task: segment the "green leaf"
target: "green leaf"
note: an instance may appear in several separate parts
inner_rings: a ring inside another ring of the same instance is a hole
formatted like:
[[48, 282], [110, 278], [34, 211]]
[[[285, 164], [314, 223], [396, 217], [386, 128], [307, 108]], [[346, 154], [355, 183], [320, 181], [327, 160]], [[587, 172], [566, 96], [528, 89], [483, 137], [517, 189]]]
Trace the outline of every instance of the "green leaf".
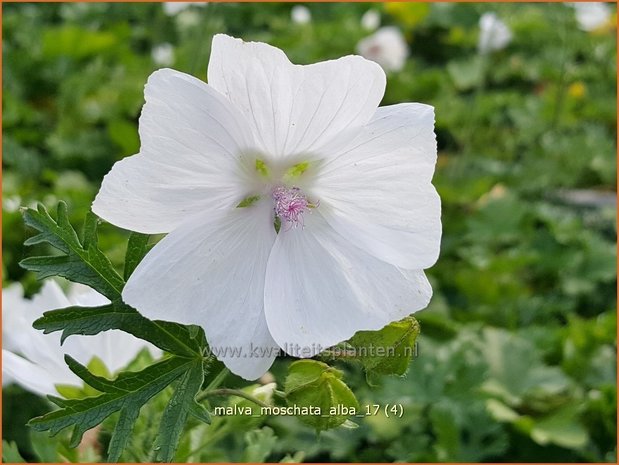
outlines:
[[472, 89], [481, 84], [483, 78], [484, 66], [483, 58], [479, 57], [472, 57], [465, 60], [452, 60], [447, 65], [447, 71], [457, 89], [461, 91], [466, 91]]
[[585, 428], [578, 420], [578, 407], [575, 405], [569, 405], [560, 409], [556, 412], [537, 421], [531, 431], [531, 437], [539, 444], [543, 445], [551, 443], [567, 448], [574, 449], [580, 449], [588, 443], [588, 434]]
[[359, 331], [347, 342], [350, 348], [351, 360], [357, 360], [362, 364], [368, 375], [404, 375], [407, 370], [414, 355], [416, 339], [420, 332], [420, 328], [416, 319], [410, 316], [402, 320], [392, 323], [377, 331]]
[[196, 332], [195, 327], [187, 326], [169, 322], [148, 320], [131, 307], [121, 302], [117, 301], [113, 303], [98, 307], [71, 307], [46, 312], [32, 324], [35, 329], [43, 330], [45, 334], [62, 330], [61, 343], [70, 335], [94, 335], [106, 330], [119, 329], [140, 338], [149, 341], [161, 349], [178, 355], [191, 356], [200, 355], [206, 344], [204, 333], [201, 328]]
[[138, 372], [122, 372], [114, 381], [94, 375], [69, 356], [65, 356], [65, 360], [73, 372], [89, 385], [102, 392], [100, 396], [69, 400], [53, 399], [61, 408], [43, 416], [32, 419], [28, 424], [36, 431], [49, 431], [53, 435], [68, 427], [74, 426], [70, 446], [77, 447], [84, 433], [99, 424], [113, 413], [120, 412], [120, 416], [111, 438], [108, 453], [108, 461], [113, 462], [118, 460], [127, 442], [140, 409], [147, 401], [196, 365], [196, 359], [172, 357], [156, 363]]
[[513, 408], [525, 408], [532, 413], [537, 412], [542, 413], [549, 412], [563, 405], [569, 397], [569, 393], [572, 389], [572, 382], [558, 367], [546, 365], [537, 349], [530, 341], [509, 333], [503, 330], [485, 328], [483, 332], [483, 339], [487, 348], [483, 354], [488, 364], [488, 378], [481, 386], [481, 391]]
[[245, 434], [245, 441], [247, 445], [245, 449], [242, 461], [246, 463], [261, 463], [265, 462], [267, 458], [273, 451], [277, 443], [277, 438], [271, 428], [265, 426], [260, 429], [250, 431]]
[[158, 459], [164, 462], [172, 462], [185, 424], [189, 415], [195, 415], [210, 424], [210, 418], [205, 408], [196, 402], [195, 398], [202, 385], [204, 374], [203, 365], [201, 361], [197, 360], [191, 368], [184, 373], [177, 383], [176, 388], [163, 414], [160, 426], [155, 448], [158, 452]]
[[30, 430], [29, 438], [34, 452], [39, 462], [44, 463], [54, 463], [59, 462], [59, 454], [57, 453], [58, 443], [59, 442], [58, 438], [51, 438], [46, 434]]
[[119, 299], [124, 282], [105, 255], [96, 246], [96, 222], [91, 214], [86, 217], [83, 239], [81, 242], [76, 232], [69, 222], [66, 203], [59, 201], [56, 221], [51, 217], [43, 205], [39, 205], [37, 210], [29, 208], [23, 210], [23, 216], [25, 224], [40, 232], [35, 236], [27, 239], [24, 244], [29, 245], [47, 243], [60, 251], [63, 255], [56, 255], [26, 258], [19, 263], [22, 267], [37, 274], [38, 279], [43, 279], [50, 276], [61, 276], [74, 282], [78, 282], [90, 286], [113, 301]]
[[440, 402], [431, 406], [429, 412], [429, 416], [436, 439], [435, 447], [437, 452], [438, 459], [442, 461], [446, 461], [458, 456], [460, 445], [460, 432], [456, 414], [451, 406]]
[[82, 235], [82, 244], [85, 249], [88, 249], [91, 245], [96, 246], [98, 242], [97, 231], [99, 220], [97, 216], [93, 213], [89, 211], [86, 215], [83, 228]]
[[2, 442], [2, 458], [3, 462], [8, 463], [26, 463], [26, 461], [20, 454], [16, 442], [8, 442], [4, 440]]
[[[73, 307], [47, 312], [34, 323], [35, 328], [43, 330], [47, 333], [62, 330], [62, 341], [72, 334], [93, 335], [112, 329], [119, 329], [146, 340], [166, 351], [180, 355], [193, 356], [200, 355], [206, 343], [203, 331], [175, 323], [151, 321], [143, 317], [134, 309], [123, 303], [121, 299], [121, 292], [125, 282], [116, 272], [108, 259], [97, 247], [97, 217], [89, 211], [86, 217], [81, 241], [69, 222], [65, 202], [59, 202], [57, 212], [57, 220], [52, 219], [43, 205], [39, 205], [37, 210], [24, 209], [23, 214], [24, 220], [27, 225], [37, 230], [39, 234], [25, 241], [27, 245], [48, 243], [64, 254], [58, 255], [25, 258], [21, 263], [24, 268], [35, 271], [40, 279], [50, 276], [62, 276], [72, 281], [85, 284], [97, 290], [113, 302], [109, 305], [91, 308]], [[129, 276], [143, 257], [147, 250], [148, 236], [140, 234], [132, 234], [128, 244], [124, 276]]]
[[131, 154], [139, 152], [140, 142], [138, 132], [136, 128], [135, 122], [118, 118], [120, 119], [114, 119], [108, 122], [108, 128], [107, 126], [108, 133], [112, 141], [116, 143], [121, 149], [123, 154]]
[[319, 408], [320, 412], [315, 415], [310, 414], [299, 416], [300, 420], [318, 430], [325, 430], [342, 425], [350, 415], [355, 415], [359, 409], [359, 404], [353, 393], [342, 380], [342, 372], [324, 363], [313, 360], [300, 360], [291, 364], [285, 383], [286, 402], [292, 406]]
[[42, 52], [44, 56], [49, 58], [58, 57], [70, 57], [76, 59], [80, 59], [89, 56], [100, 54], [107, 51], [112, 50], [119, 40], [112, 32], [93, 31], [71, 24], [54, 27], [50, 27], [45, 29], [42, 39]]
[[125, 256], [124, 279], [127, 280], [148, 251], [148, 243], [150, 236], [148, 235], [137, 233], [132, 233], [129, 238], [127, 249]]

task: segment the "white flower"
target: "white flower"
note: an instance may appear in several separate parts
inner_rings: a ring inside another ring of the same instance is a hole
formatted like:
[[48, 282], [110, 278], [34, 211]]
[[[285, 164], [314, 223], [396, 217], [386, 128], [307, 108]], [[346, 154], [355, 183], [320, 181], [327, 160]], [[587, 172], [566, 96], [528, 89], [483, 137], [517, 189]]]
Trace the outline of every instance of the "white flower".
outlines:
[[601, 2], [577, 2], [571, 4], [575, 9], [575, 13], [576, 19], [580, 28], [585, 31], [592, 31], [605, 25], [609, 21], [611, 14], [611, 10], [608, 4]]
[[291, 10], [291, 19], [293, 23], [300, 24], [308, 24], [312, 18], [310, 10], [306, 6], [300, 5], [295, 5]]
[[361, 19], [361, 24], [364, 29], [369, 30], [373, 30], [377, 29], [380, 25], [381, 17], [379, 12], [373, 9], [368, 9], [363, 15]]
[[371, 35], [361, 40], [357, 45], [357, 52], [364, 57], [377, 63], [386, 71], [398, 71], [402, 69], [405, 63], [409, 52], [407, 43], [400, 29], [394, 26], [388, 26], [381, 28]]
[[485, 54], [505, 48], [512, 41], [512, 33], [507, 25], [493, 13], [489, 12], [490, 13], [485, 13], [480, 17], [479, 24], [480, 30], [478, 42], [478, 49], [480, 53]]
[[[267, 371], [280, 348], [293, 355], [307, 357], [351, 337], [356, 331], [376, 329], [427, 306], [432, 291], [423, 271], [437, 260], [440, 241], [440, 199], [431, 183], [437, 155], [432, 106], [410, 103], [377, 108], [385, 89], [385, 74], [379, 66], [356, 55], [305, 66], [293, 65], [281, 50], [262, 43], [249, 43], [223, 35], [214, 36], [207, 83], [168, 68], [151, 74], [145, 89], [146, 102], [139, 121], [141, 152], [116, 163], [105, 179], [92, 207], [96, 214], [120, 227], [144, 233], [168, 233], [139, 264], [123, 290], [123, 299], [147, 317], [203, 326], [213, 353], [237, 375], [254, 380]], [[274, 220], [282, 223], [277, 233]]]
[[254, 388], [252, 392], [252, 395], [261, 401], [270, 404], [272, 403], [273, 397], [277, 386], [275, 382], [273, 382]]
[[22, 198], [18, 195], [13, 195], [11, 196], [4, 196], [2, 200], [2, 207], [5, 212], [17, 212], [22, 204]]
[[47, 280], [40, 292], [31, 299], [24, 299], [22, 284], [14, 283], [2, 290], [2, 362], [3, 384], [16, 383], [33, 392], [42, 395], [57, 395], [55, 386], [59, 384], [81, 386], [83, 382], [69, 370], [64, 361], [64, 353], [68, 354], [83, 364], [88, 364], [96, 355], [112, 373], [125, 367], [143, 348], [148, 347], [153, 356], [158, 356], [161, 352], [148, 343], [121, 331], [108, 331], [95, 336], [71, 336], [60, 346], [60, 333], [46, 334], [32, 327], [33, 322], [49, 310], [67, 307], [72, 305], [97, 306], [109, 303], [107, 299], [87, 286], [75, 285], [67, 298], [56, 281]]
[[154, 47], [152, 50], [151, 55], [152, 58], [155, 63], [160, 66], [170, 66], [174, 61], [174, 48], [171, 44], [167, 43], [163, 43]]
[[192, 6], [199, 6], [199, 7], [207, 5], [208, 2], [163, 2], [163, 8], [166, 15], [170, 16], [174, 16]]

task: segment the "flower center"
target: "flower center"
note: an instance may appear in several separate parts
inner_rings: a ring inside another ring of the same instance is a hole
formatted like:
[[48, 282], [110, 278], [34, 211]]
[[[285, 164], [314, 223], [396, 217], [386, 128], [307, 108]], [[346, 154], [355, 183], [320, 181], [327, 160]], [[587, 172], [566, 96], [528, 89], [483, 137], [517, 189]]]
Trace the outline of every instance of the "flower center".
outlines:
[[273, 189], [272, 194], [274, 202], [274, 208], [275, 214], [282, 223], [286, 223], [288, 229], [291, 227], [296, 227], [300, 224], [303, 228], [303, 214], [311, 208], [315, 208], [319, 205], [310, 203], [302, 191], [297, 187], [292, 187], [278, 186]]

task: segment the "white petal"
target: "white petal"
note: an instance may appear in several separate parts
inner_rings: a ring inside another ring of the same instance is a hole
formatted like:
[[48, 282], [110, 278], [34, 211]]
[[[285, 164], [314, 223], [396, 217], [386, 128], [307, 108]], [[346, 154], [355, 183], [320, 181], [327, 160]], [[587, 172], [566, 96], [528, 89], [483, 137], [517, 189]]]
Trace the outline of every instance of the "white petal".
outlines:
[[[122, 331], [111, 330], [96, 336], [100, 338], [97, 342], [97, 353], [93, 354], [101, 358], [105, 365], [111, 373], [115, 373], [126, 368], [129, 363], [133, 361], [141, 350], [146, 348], [155, 359], [159, 358], [162, 354], [161, 350], [147, 342]], [[84, 343], [92, 343], [92, 337], [88, 340], [88, 336], [84, 336]], [[118, 350], [120, 346], [123, 350]]]
[[353, 245], [329, 226], [318, 211], [305, 215], [305, 228], [297, 228], [279, 233], [268, 262], [265, 289], [265, 309], [268, 326], [273, 338], [287, 352], [294, 356], [309, 357], [326, 348], [349, 338], [358, 330], [377, 330], [389, 323], [425, 307], [429, 302], [432, 291], [423, 271], [402, 270], [379, 260]]
[[13, 283], [2, 290], [2, 348], [9, 350], [15, 350], [22, 345], [24, 336], [24, 331], [27, 330], [29, 325], [26, 318], [27, 307], [30, 302], [24, 299], [23, 289], [20, 283]]
[[[68, 372], [63, 359], [63, 350], [60, 345], [60, 333], [46, 334], [32, 327], [33, 322], [43, 315], [45, 311], [62, 308], [70, 306], [70, 302], [65, 296], [61, 288], [55, 280], [46, 280], [41, 289], [32, 299], [27, 299], [17, 296], [3, 302], [3, 348], [22, 355], [34, 363], [41, 365], [53, 372], [58, 370]], [[4, 299], [6, 290], [2, 290]]]
[[320, 199], [319, 211], [337, 231], [357, 245], [380, 259], [397, 266], [409, 269], [425, 269], [434, 264], [438, 257], [441, 236], [440, 199], [431, 182], [437, 155], [433, 107], [420, 104], [400, 104], [379, 109], [369, 125], [341, 151], [334, 157], [328, 160], [320, 167], [313, 187], [310, 192], [312, 198]]
[[207, 211], [234, 206], [247, 195], [247, 181], [244, 177], [243, 160], [253, 143], [249, 126], [227, 100], [205, 83], [191, 76], [164, 68], [151, 75], [145, 89], [146, 103], [142, 111], [139, 128], [141, 143], [140, 154], [126, 158], [117, 163], [105, 178], [93, 205], [94, 212], [111, 223], [124, 228], [145, 233], [162, 233], [171, 231], [186, 218], [188, 212]]
[[86, 285], [78, 283], [72, 283], [67, 294], [67, 297], [72, 305], [80, 306], [93, 307], [109, 304], [110, 302], [107, 298], [90, 287]]
[[31, 362], [22, 357], [3, 349], [2, 352], [2, 361], [3, 381], [5, 377], [26, 389], [40, 395], [56, 395], [58, 394], [55, 388], [55, 384], [65, 384], [79, 386], [81, 385], [79, 378], [67, 370], [60, 371], [51, 369], [45, 367]]
[[52, 279], [49, 279], [44, 282], [40, 291], [36, 294], [33, 297], [27, 311], [28, 317], [33, 321], [43, 315], [44, 312], [50, 310], [63, 308], [71, 305], [71, 302], [68, 300], [58, 282]]
[[208, 71], [208, 82], [231, 101], [245, 116], [251, 127], [257, 142], [266, 156], [277, 157], [315, 152], [337, 134], [345, 129], [364, 125], [369, 121], [383, 96], [385, 85], [385, 74], [378, 65], [359, 56], [347, 56], [339, 59], [304, 66], [292, 64], [281, 50], [263, 43], [246, 42], [221, 34], [214, 36]]
[[68, 299], [56, 281], [47, 279], [39, 293], [31, 299], [24, 299], [21, 284], [13, 285], [3, 290], [3, 350], [3, 375], [8, 382], [15, 382], [30, 390], [39, 394], [57, 394], [54, 385], [59, 384], [81, 385], [81, 381], [69, 370], [64, 361], [64, 354], [67, 353], [84, 365], [88, 364], [94, 356], [100, 357], [110, 371], [115, 372], [124, 367], [135, 357], [142, 348], [147, 347], [156, 358], [161, 352], [150, 344], [121, 331], [110, 331], [93, 336], [72, 336], [66, 340], [63, 346], [60, 345], [60, 333], [46, 334], [32, 327], [32, 323], [46, 311], [75, 305], [92, 306], [102, 305], [110, 301], [88, 286], [72, 284], [71, 292], [72, 300]]
[[[165, 320], [202, 326], [215, 356], [226, 364], [231, 371], [247, 379], [256, 379], [267, 371], [276, 355], [276, 346], [267, 329], [263, 307], [263, 295], [266, 264], [275, 236], [271, 207], [268, 202], [261, 201], [249, 207], [217, 212], [185, 223], [158, 243], [139, 265], [124, 288], [123, 299], [148, 318]], [[251, 350], [257, 346], [260, 353]]]
[[[134, 360], [137, 355], [143, 348], [147, 348], [152, 355], [156, 358], [160, 356], [162, 352], [152, 344], [119, 330], [109, 330], [93, 336], [86, 336], [74, 335], [68, 338], [64, 343], [62, 347], [63, 351], [84, 365], [88, 365], [94, 357], [98, 357], [112, 374], [126, 368], [129, 363]], [[62, 361], [62, 354], [59, 359]]]

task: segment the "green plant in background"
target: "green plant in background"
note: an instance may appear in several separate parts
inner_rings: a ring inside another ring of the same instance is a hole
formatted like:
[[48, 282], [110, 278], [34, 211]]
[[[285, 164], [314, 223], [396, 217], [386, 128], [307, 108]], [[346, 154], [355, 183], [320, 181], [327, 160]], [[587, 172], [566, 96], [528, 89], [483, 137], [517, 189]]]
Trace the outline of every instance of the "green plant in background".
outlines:
[[[616, 428], [616, 250], [615, 206], [616, 54], [614, 35], [603, 28], [592, 32], [578, 31], [573, 9], [562, 4], [387, 4], [345, 4], [309, 5], [312, 22], [297, 25], [290, 21], [290, 4], [217, 4], [191, 7], [170, 17], [159, 4], [4, 4], [3, 181], [3, 282], [21, 281], [31, 295], [39, 288], [34, 276], [17, 265], [23, 258], [50, 255], [49, 242], [81, 266], [93, 265], [121, 287], [147, 243], [102, 223], [94, 240], [95, 218], [91, 217], [84, 236], [75, 237], [68, 225], [82, 222], [104, 175], [116, 160], [138, 151], [137, 127], [143, 84], [155, 67], [151, 50], [162, 43], [173, 44], [174, 68], [205, 78], [211, 35], [221, 31], [285, 48], [293, 62], [307, 63], [354, 53], [357, 41], [371, 33], [360, 26], [360, 18], [369, 8], [379, 11], [383, 24], [400, 27], [411, 50], [403, 69], [390, 74], [383, 104], [420, 100], [436, 106], [439, 161], [435, 182], [443, 200], [443, 245], [439, 262], [429, 273], [435, 294], [430, 308], [415, 315], [423, 328], [418, 355], [405, 377], [376, 380], [364, 370], [378, 365], [373, 361], [322, 360], [333, 366], [333, 375], [320, 383], [304, 372], [310, 385], [333, 386], [344, 398], [349, 387], [359, 406], [402, 404], [402, 418], [375, 414], [315, 435], [314, 427], [287, 416], [212, 416], [209, 423], [193, 406], [194, 393], [205, 389], [209, 406], [258, 406], [247, 398], [224, 395], [221, 387], [269, 405], [286, 406], [286, 396], [298, 391], [285, 376], [300, 369], [284, 358], [271, 369], [278, 387], [266, 394], [230, 375], [224, 381], [212, 378], [223, 368], [212, 360], [202, 366], [151, 327], [148, 338], [171, 354], [161, 363], [176, 364], [175, 377], [152, 386], [138, 386], [121, 376], [111, 383], [72, 366], [107, 399], [120, 399], [115, 383], [131, 385], [132, 405], [143, 405], [120, 460], [152, 461], [151, 444], [159, 445], [160, 458], [170, 458], [170, 443], [179, 438], [175, 461], [615, 461]], [[29, 418], [52, 411], [48, 403], [13, 386], [4, 389], [4, 460], [83, 461], [106, 459], [105, 450], [120, 453], [119, 435], [112, 432], [134, 419], [135, 408], [114, 413], [114, 400], [105, 412], [76, 398], [63, 403], [112, 415], [99, 426], [97, 439], [70, 450], [67, 430], [52, 438], [23, 426]], [[480, 15], [494, 10], [510, 27], [514, 38], [507, 48], [481, 58], [476, 48]], [[60, 209], [60, 229], [42, 211], [28, 210], [31, 225], [43, 233], [27, 250], [21, 245], [33, 232], [24, 228], [18, 207], [40, 201], [51, 211], [61, 199], [69, 205]], [[81, 331], [68, 312], [46, 317], [38, 324], [50, 330]], [[52, 273], [63, 255], [26, 259], [26, 265], [37, 272]], [[114, 327], [138, 315], [111, 303], [105, 323]], [[184, 341], [195, 341], [195, 353], [205, 349], [199, 330], [178, 326]], [[40, 429], [61, 427], [62, 408], [38, 423]], [[152, 362], [137, 361], [129, 370], [148, 370]], [[168, 427], [182, 417], [187, 420], [184, 430]], [[114, 302], [115, 292], [102, 282], [101, 290]]]

